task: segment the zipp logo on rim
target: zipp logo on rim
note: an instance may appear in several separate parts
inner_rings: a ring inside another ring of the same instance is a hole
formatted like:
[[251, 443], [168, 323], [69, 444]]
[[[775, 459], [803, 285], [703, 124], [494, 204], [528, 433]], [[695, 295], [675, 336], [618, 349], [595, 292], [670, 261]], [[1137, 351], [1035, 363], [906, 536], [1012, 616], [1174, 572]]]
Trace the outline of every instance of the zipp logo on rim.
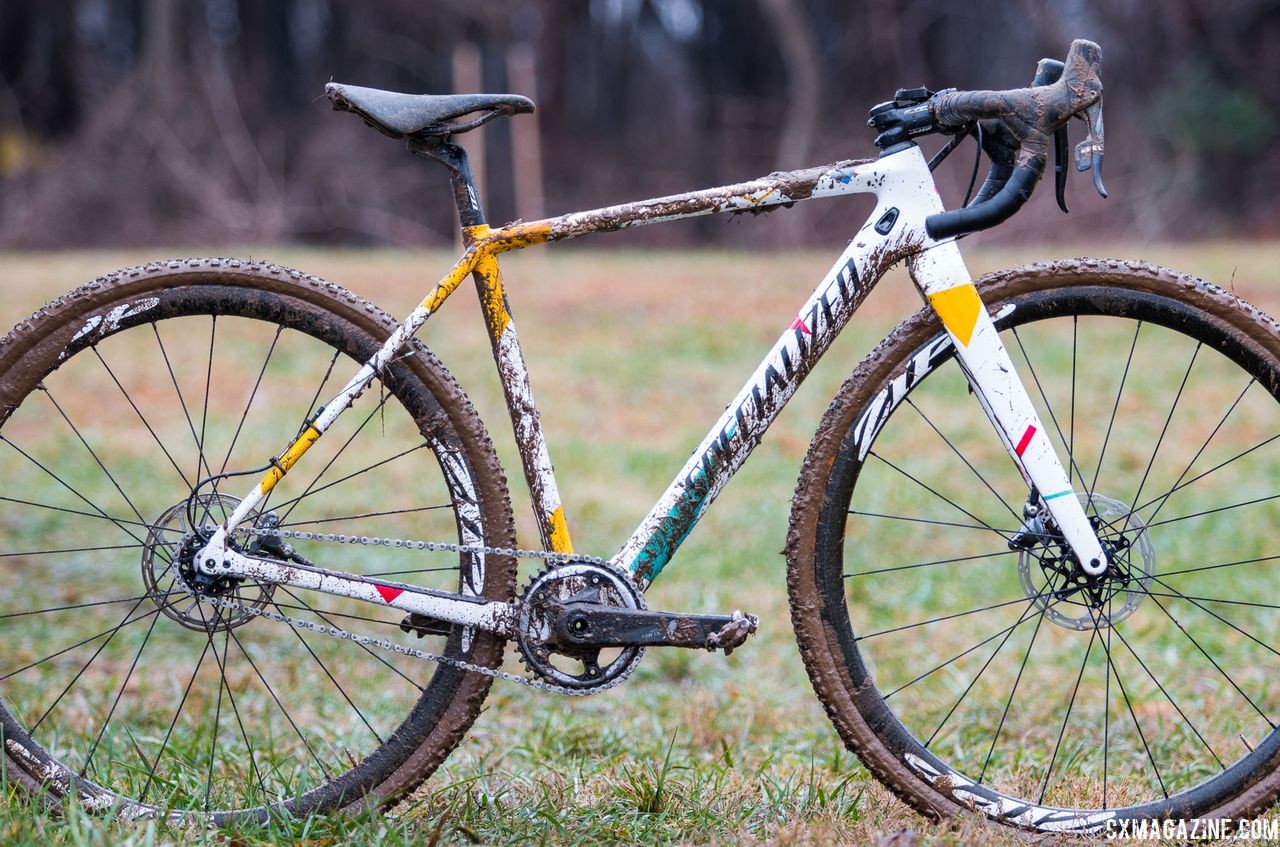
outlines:
[[159, 298], [153, 297], [147, 297], [133, 303], [123, 304], [114, 308], [105, 315], [95, 315], [89, 318], [84, 325], [72, 338], [69, 347], [73, 346], [90, 336], [102, 337], [118, 329], [121, 322], [128, 318], [136, 316], [152, 309], [160, 303]]

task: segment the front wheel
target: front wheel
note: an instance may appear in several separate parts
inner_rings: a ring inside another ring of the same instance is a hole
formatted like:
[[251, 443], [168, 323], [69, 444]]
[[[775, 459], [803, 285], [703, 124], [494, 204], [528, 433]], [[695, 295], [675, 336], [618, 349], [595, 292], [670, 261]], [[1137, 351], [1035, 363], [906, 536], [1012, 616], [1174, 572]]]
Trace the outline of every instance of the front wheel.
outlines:
[[[433, 627], [422, 641], [400, 630], [403, 612], [294, 588], [226, 578], [200, 591], [232, 606], [200, 601], [180, 578], [198, 528], [222, 521], [262, 474], [231, 476], [193, 490], [198, 481], [261, 465], [280, 450], [381, 345], [396, 324], [389, 316], [333, 284], [281, 268], [231, 260], [183, 260], [114, 273], [52, 303], [0, 341], [0, 715], [7, 780], [54, 804], [69, 800], [123, 817], [192, 815], [218, 820], [388, 805], [416, 787], [450, 753], [477, 715], [492, 678], [331, 635], [336, 630], [494, 668], [501, 662], [503, 643], [497, 636], [460, 627]], [[469, 402], [438, 360], [413, 342], [274, 490], [237, 544], [266, 543], [269, 514], [285, 529], [331, 536], [409, 539], [511, 548], [515, 532], [504, 478], [485, 431]], [[319, 566], [505, 601], [514, 593], [515, 563], [509, 557], [291, 539], [298, 552]]]
[[[1059, 536], [1026, 516], [1028, 491], [956, 365], [951, 342], [932, 313], [923, 310], [894, 331], [841, 388], [809, 449], [794, 501], [788, 545], [789, 589], [794, 624], [811, 680], [843, 740], [881, 781], [926, 815], [947, 816], [973, 809], [1000, 823], [1043, 832], [1099, 832], [1118, 819], [1233, 818], [1259, 813], [1280, 793], [1280, 689], [1273, 683], [1280, 671], [1280, 547], [1273, 529], [1280, 524], [1280, 327], [1248, 304], [1203, 282], [1142, 264], [1080, 260], [1010, 270], [978, 281], [981, 294], [1114, 565], [1096, 580], [1078, 574]], [[1038, 533], [1026, 550], [1009, 543], [1026, 528]]]

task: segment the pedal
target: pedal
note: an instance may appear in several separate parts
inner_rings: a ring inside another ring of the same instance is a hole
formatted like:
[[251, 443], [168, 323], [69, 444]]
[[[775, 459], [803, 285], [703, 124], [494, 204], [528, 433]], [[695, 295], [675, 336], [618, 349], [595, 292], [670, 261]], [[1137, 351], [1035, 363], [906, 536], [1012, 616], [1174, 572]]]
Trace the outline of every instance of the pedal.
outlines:
[[448, 622], [415, 613], [409, 613], [401, 622], [399, 626], [404, 633], [415, 633], [420, 639], [428, 635], [450, 635], [452, 625]]
[[708, 637], [706, 645], [706, 650], [713, 651], [720, 648], [726, 656], [742, 645], [751, 634], [755, 633], [758, 627], [758, 616], [745, 614], [739, 610], [734, 610], [730, 617], [730, 621], [719, 630]]
[[590, 647], [635, 647], [666, 646], [712, 650], [723, 650], [727, 655], [740, 646], [758, 628], [758, 618], [736, 610], [730, 615], [685, 614], [637, 609], [629, 609], [593, 603], [574, 602], [561, 605], [554, 613], [549, 643], [559, 648]]

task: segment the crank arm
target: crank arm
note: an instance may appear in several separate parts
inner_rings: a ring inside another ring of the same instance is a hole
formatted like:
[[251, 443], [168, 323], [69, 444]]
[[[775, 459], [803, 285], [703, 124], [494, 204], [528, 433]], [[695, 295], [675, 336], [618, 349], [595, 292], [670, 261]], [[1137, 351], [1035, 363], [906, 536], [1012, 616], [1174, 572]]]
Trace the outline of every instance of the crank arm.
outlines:
[[551, 643], [557, 647], [621, 647], [666, 646], [713, 650], [722, 648], [727, 654], [743, 643], [748, 636], [756, 631], [758, 618], [738, 612], [728, 615], [710, 615], [686, 614], [625, 608], [589, 603], [575, 603], [561, 607], [554, 617], [551, 632]]
[[245, 555], [225, 548], [217, 559], [206, 556], [206, 548], [197, 555], [198, 569], [212, 576], [246, 578], [360, 600], [382, 607], [390, 607], [430, 619], [482, 629], [510, 638], [515, 637], [517, 613], [515, 605], [394, 582], [389, 582], [313, 566]]

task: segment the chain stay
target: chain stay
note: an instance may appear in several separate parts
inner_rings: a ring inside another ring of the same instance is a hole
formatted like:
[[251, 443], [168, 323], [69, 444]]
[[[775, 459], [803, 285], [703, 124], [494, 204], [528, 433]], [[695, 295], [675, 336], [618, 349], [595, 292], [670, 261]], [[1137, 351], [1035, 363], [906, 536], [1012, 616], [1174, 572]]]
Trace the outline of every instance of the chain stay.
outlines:
[[[320, 624], [266, 609], [247, 606], [226, 598], [198, 592], [177, 574], [178, 583], [198, 600], [218, 607], [299, 627], [340, 640], [347, 640], [366, 647], [375, 647], [401, 655], [426, 660], [541, 690], [576, 697], [585, 697], [611, 689], [625, 680], [625, 676], [589, 689], [575, 689], [403, 645], [387, 639], [353, 633], [336, 626]], [[431, 551], [465, 553], [539, 559], [553, 563], [581, 562], [607, 566], [607, 562], [601, 558], [556, 552], [492, 547], [481, 545], [384, 538], [261, 527], [236, 529], [235, 534], [278, 537], [322, 542], [345, 543]]]

